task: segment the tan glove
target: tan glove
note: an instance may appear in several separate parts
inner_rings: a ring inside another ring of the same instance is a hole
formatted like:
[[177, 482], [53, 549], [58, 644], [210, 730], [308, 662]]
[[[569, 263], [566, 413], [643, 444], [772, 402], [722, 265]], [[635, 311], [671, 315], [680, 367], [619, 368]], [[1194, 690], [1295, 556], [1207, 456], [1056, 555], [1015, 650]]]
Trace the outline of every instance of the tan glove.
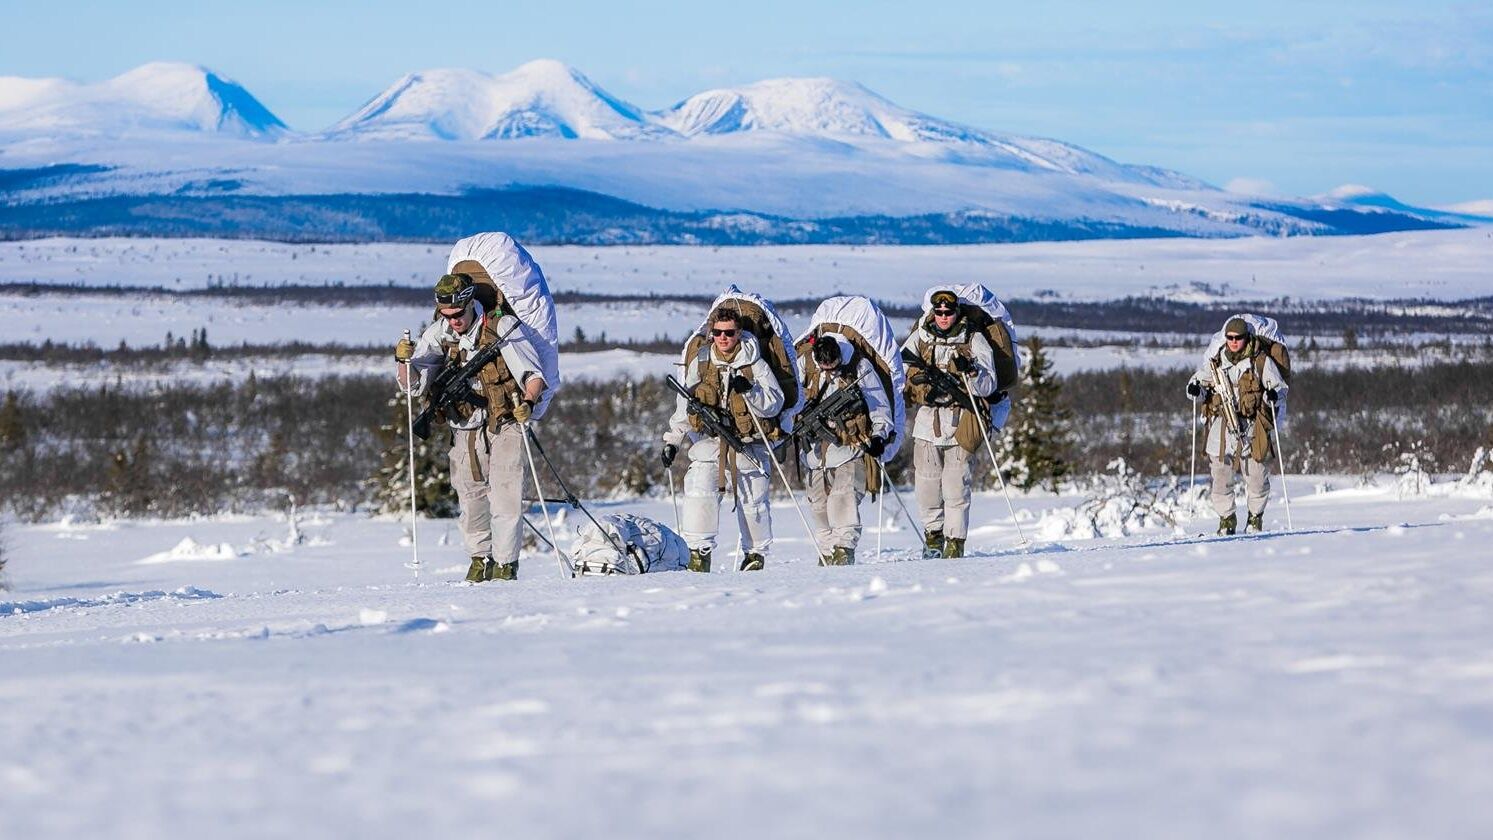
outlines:
[[533, 406], [528, 400], [520, 400], [514, 405], [513, 412], [513, 416], [516, 421], [521, 424], [527, 423], [531, 419]]
[[408, 363], [413, 357], [415, 350], [415, 346], [413, 342], [408, 339], [401, 339], [396, 345], [394, 355], [396, 362], [403, 363]]

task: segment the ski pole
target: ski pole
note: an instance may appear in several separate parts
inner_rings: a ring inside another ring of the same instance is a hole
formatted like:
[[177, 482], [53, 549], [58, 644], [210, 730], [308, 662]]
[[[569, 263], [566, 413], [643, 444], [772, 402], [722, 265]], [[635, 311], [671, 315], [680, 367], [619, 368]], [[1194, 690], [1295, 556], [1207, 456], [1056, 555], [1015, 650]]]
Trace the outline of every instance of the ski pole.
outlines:
[[882, 561], [883, 535], [885, 529], [884, 518], [884, 502], [886, 479], [884, 466], [878, 460], [876, 467], [880, 480], [881, 491], [877, 495], [878, 522], [877, 535], [877, 549], [876, 560], [878, 564]]
[[[992, 470], [996, 476], [998, 483], [1007, 503], [1013, 524], [1017, 531], [1023, 553], [1029, 553], [1030, 543], [1025, 537], [1016, 515], [1012, 501], [1002, 475], [983, 419], [977, 410], [976, 415], [976, 424], [980, 429], [981, 435], [988, 453], [992, 460]], [[961, 371], [960, 375], [972, 406], [976, 405], [977, 398], [973, 393], [969, 381], [968, 374]]]
[[755, 413], [748, 409], [747, 413], [751, 418], [768, 456], [789, 494], [798, 515], [807, 532], [816, 551], [822, 557], [826, 555], [819, 543], [813, 529], [810, 525], [785, 474]]
[[665, 467], [668, 481], [671, 503], [675, 517], [676, 525], [676, 532], [682, 532], [682, 518], [675, 488], [675, 482], [671, 467]]
[[[567, 571], [567, 565], [559, 549], [553, 525], [548, 513], [548, 505], [541, 502], [541, 508], [549, 535], [552, 549], [556, 558], [559, 572], [563, 578], [574, 576]], [[527, 423], [519, 423], [519, 427], [525, 453], [530, 472], [535, 485], [535, 492], [541, 499], [544, 495], [539, 480], [537, 469], [529, 443], [529, 427]], [[514, 394], [515, 405], [519, 403], [519, 398]]]
[[1191, 444], [1191, 455], [1189, 479], [1189, 493], [1194, 489], [1197, 483], [1196, 459], [1197, 451], [1198, 401], [1196, 397], [1192, 397], [1192, 420], [1189, 428]]
[[1280, 441], [1279, 424], [1278, 420], [1273, 423], [1277, 453], [1279, 461], [1280, 474], [1282, 491], [1286, 510], [1288, 530], [1294, 530], [1291, 513], [1289, 495], [1286, 483], [1283, 452]]
[[883, 471], [883, 478], [885, 485], [891, 492], [895, 501], [897, 502], [904, 515], [912, 527], [912, 533], [916, 537], [922, 533], [922, 527], [907, 507], [901, 497], [895, 485]]
[[[418, 551], [416, 498], [415, 455], [413, 425], [413, 406], [414, 392], [413, 369], [411, 361], [404, 361], [407, 420], [408, 466], [410, 495], [410, 531], [412, 551], [412, 559], [409, 566], [413, 571], [415, 580], [418, 581], [421, 566]], [[403, 341], [408, 342], [411, 338], [411, 331], [406, 328], [403, 332]]]

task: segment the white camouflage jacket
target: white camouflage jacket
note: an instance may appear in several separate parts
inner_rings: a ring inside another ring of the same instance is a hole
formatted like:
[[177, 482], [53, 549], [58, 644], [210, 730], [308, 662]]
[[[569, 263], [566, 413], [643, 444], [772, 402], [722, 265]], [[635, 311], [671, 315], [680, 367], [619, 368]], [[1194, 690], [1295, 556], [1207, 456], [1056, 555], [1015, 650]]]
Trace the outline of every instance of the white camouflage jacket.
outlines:
[[[966, 324], [947, 337], [937, 336], [927, 328], [925, 315], [902, 347], [922, 358], [925, 346], [933, 347], [933, 362], [942, 369], [953, 373], [952, 360], [958, 348], [968, 345], [976, 368], [968, 374], [970, 388], [978, 398], [987, 396], [995, 391], [997, 381], [994, 372], [994, 354], [989, 342], [982, 333], [969, 331]], [[913, 437], [940, 446], [958, 446], [955, 436], [957, 425], [954, 407], [936, 407], [919, 405], [913, 423]], [[908, 366], [909, 380], [917, 375], [917, 368]]]
[[[698, 352], [709, 353], [710, 369], [717, 377], [723, 393], [727, 391], [730, 375], [748, 367], [752, 372], [752, 388], [742, 395], [749, 409], [759, 418], [774, 417], [783, 409], [784, 394], [769, 366], [762, 357], [759, 344], [753, 335], [743, 331], [740, 345], [734, 359], [727, 361], [719, 357], [711, 341]], [[669, 428], [663, 435], [664, 442], [684, 448], [687, 443], [691, 461], [713, 461], [718, 457], [719, 445], [716, 438], [694, 431], [689, 422], [686, 399], [676, 395], [676, 408], [669, 422]], [[683, 368], [680, 379], [687, 391], [699, 383], [699, 355], [680, 361]]]
[[[892, 434], [892, 410], [885, 390], [872, 362], [863, 356], [858, 361], [856, 377], [866, 404], [873, 436], [878, 436], [885, 440]], [[832, 469], [843, 465], [862, 453], [861, 447], [836, 444], [826, 447], [822, 460], [816, 448], [803, 450], [804, 465], [810, 469]], [[821, 374], [821, 399], [841, 389], [841, 377]], [[809, 353], [804, 353], [799, 360], [799, 382], [804, 383], [808, 366], [816, 364]], [[838, 341], [841, 350], [842, 364], [847, 363], [853, 354], [853, 349], [848, 339], [840, 337]]]

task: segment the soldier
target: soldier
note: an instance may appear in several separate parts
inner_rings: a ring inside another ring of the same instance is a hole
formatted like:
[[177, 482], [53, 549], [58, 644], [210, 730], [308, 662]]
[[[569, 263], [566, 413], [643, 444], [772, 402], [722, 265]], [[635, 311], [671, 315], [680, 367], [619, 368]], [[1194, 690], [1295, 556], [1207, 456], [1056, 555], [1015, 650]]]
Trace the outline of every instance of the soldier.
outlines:
[[756, 337], [741, 327], [742, 318], [734, 307], [722, 304], [709, 318], [710, 341], [683, 359], [683, 386], [707, 407], [724, 411], [743, 445], [740, 451], [708, 432], [698, 418], [690, 414], [687, 400], [681, 395], [663, 438], [662, 463], [669, 468], [681, 447], [687, 444], [690, 463], [684, 479], [682, 534], [690, 549], [688, 569], [709, 573], [719, 525], [719, 507], [722, 494], [729, 485], [737, 513], [745, 552], [739, 569], [746, 571], [761, 570], [765, 565], [765, 553], [773, 540], [768, 499], [771, 466], [766, 445], [757, 429], [773, 428], [772, 420], [783, 409], [784, 393], [763, 356]]
[[815, 541], [821, 553], [820, 565], [852, 565], [862, 530], [859, 506], [867, 485], [867, 457], [879, 459], [893, 430], [892, 410], [885, 390], [870, 360], [845, 336], [825, 331], [812, 339], [812, 352], [799, 359], [806, 404], [800, 418], [810, 415], [822, 400], [844, 388], [859, 385], [861, 397], [833, 422], [837, 443], [820, 442], [801, 451], [806, 470], [806, 490], [817, 526]]
[[1206, 419], [1205, 451], [1209, 457], [1211, 477], [1211, 502], [1220, 519], [1217, 534], [1230, 536], [1237, 531], [1237, 518], [1232, 484], [1235, 472], [1241, 473], [1246, 488], [1248, 517], [1245, 532], [1261, 532], [1270, 488], [1268, 462], [1275, 453], [1270, 433], [1276, 423], [1276, 408], [1284, 401], [1288, 388], [1283, 373], [1268, 352], [1265, 340], [1256, 336], [1248, 320], [1234, 316], [1225, 325], [1223, 346], [1214, 354], [1207, 356], [1185, 386], [1188, 397], [1203, 402]]
[[516, 580], [521, 539], [524, 475], [524, 427], [547, 388], [538, 354], [499, 293], [490, 312], [478, 298], [473, 276], [458, 272], [442, 276], [435, 286], [436, 318], [415, 342], [400, 340], [395, 351], [400, 386], [407, 387], [406, 374], [412, 367], [418, 376], [414, 393], [423, 395], [433, 375], [447, 365], [461, 365], [480, 349], [501, 341], [500, 354], [466, 385], [486, 400], [486, 409], [467, 403], [446, 419], [451, 426], [450, 475], [460, 506], [459, 524], [470, 560], [466, 581]]
[[[983, 331], [972, 328], [963, 313], [959, 296], [952, 287], [935, 287], [927, 291], [925, 313], [903, 346], [903, 355], [913, 367], [908, 378], [908, 393], [918, 408], [913, 421], [915, 494], [924, 525], [925, 556], [953, 558], [964, 556], [972, 486], [970, 457], [980, 444], [963, 445], [955, 434], [961, 423], [984, 423], [980, 417], [967, 418], [970, 395], [963, 393], [966, 382], [974, 398], [982, 399], [995, 392], [997, 383], [993, 350]], [[939, 387], [922, 367], [930, 367], [950, 374], [959, 384], [954, 390]]]

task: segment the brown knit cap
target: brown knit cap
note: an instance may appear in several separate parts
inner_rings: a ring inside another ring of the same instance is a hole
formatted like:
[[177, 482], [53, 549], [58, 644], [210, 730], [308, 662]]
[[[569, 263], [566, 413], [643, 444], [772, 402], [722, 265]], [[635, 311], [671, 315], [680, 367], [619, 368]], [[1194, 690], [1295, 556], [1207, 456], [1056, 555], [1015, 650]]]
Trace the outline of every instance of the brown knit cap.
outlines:
[[1248, 322], [1243, 319], [1238, 317], [1234, 317], [1229, 320], [1225, 326], [1225, 334], [1242, 335], [1251, 335], [1252, 331]]

